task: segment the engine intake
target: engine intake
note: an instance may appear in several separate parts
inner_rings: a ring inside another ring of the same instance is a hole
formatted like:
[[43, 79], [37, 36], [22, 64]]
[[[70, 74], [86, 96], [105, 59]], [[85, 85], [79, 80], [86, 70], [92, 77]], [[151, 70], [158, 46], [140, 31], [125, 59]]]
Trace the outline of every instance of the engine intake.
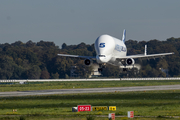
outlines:
[[135, 63], [134, 59], [133, 58], [130, 58], [126, 59], [126, 64], [129, 65], [134, 65]]
[[90, 66], [92, 62], [90, 59], [85, 59], [84, 62], [85, 65]]

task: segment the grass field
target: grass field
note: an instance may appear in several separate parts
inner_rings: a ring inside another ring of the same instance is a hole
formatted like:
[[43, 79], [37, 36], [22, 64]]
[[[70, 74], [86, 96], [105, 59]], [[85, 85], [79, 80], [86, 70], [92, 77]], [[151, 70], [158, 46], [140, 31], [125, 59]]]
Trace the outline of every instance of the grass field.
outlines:
[[86, 81], [80, 82], [76, 81], [68, 82], [34, 82], [32, 83], [30, 82], [26, 84], [22, 84], [22, 85], [18, 83], [10, 84], [8, 84], [0, 83], [0, 92], [11, 91], [19, 91], [36, 90], [53, 89], [64, 89], [81, 88], [94, 88], [111, 87], [120, 87], [137, 86], [143, 86], [160, 85], [169, 85], [180, 84], [180, 81], [176, 80], [166, 80], [162, 81]]
[[[71, 112], [71, 108], [81, 104], [89, 104], [93, 106], [116, 106], [117, 110], [115, 111], [116, 115], [120, 116], [127, 116], [127, 111], [134, 111], [136, 116], [144, 116], [139, 118], [133, 118], [136, 119], [145, 119], [149, 120], [154, 119], [171, 119], [170, 117], [175, 117], [180, 116], [180, 90], [171, 90], [167, 91], [154, 91], [132, 92], [125, 92], [103, 93], [77, 94], [60, 95], [40, 96], [13, 97], [6, 97], [0, 98], [0, 119], [18, 119], [16, 120], [22, 119], [33, 120], [37, 119], [64, 120], [86, 120], [86, 115], [108, 115], [108, 113], [112, 113], [114, 111], [102, 111], [80, 112]], [[96, 117], [95, 120], [108, 120], [107, 117]], [[116, 120], [127, 119], [126, 117], [122, 117], [120, 118], [116, 118]], [[14, 112], [11, 110], [15, 109], [18, 111]]]
[[[95, 120], [108, 120], [107, 115], [115, 111], [102, 111], [80, 112], [71, 112], [72, 107], [76, 107], [77, 105], [88, 104], [95, 106], [115, 106], [118, 108], [115, 112], [117, 116], [119, 116], [116, 120], [127, 120], [127, 111], [134, 111], [135, 116], [140, 116], [133, 119], [144, 120], [152, 120], [156, 119], [160, 120], [169, 119], [179, 119], [180, 113], [180, 90], [169, 90], [167, 91], [154, 91], [132, 92], [125, 92], [103, 93], [75, 94], [59, 95], [37, 96], [15, 97], [0, 97], [0, 120], [40, 120], [38, 119], [47, 120], [87, 120], [86, 115], [95, 115]], [[13, 84], [0, 84], [0, 92], [7, 91], [23, 91], [32, 90], [55, 89], [60, 89], [83, 88], [89, 88], [112, 87], [116, 87], [139, 86], [164, 85], [169, 85], [180, 84], [180, 81], [174, 80], [169, 81], [164, 81], [96, 81], [74, 82], [39, 82], [29, 83], [21, 85], [17, 83]], [[13, 109], [18, 111], [13, 111]]]

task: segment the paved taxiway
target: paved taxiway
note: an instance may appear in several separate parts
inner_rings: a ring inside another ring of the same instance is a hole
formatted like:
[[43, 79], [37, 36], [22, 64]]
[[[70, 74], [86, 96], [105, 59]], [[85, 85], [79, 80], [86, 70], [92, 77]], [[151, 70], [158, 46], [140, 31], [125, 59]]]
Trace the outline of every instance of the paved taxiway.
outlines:
[[175, 90], [180, 89], [180, 85], [164, 85], [160, 86], [144, 86], [128, 87], [119, 87], [103, 88], [91, 88], [75, 89], [61, 89], [45, 90], [39, 90], [27, 91], [23, 91], [7, 92], [0, 92], [0, 97], [5, 97], [16, 96], [20, 96], [37, 95], [45, 95], [60, 94], [64, 94], [81, 93], [91, 93], [108, 92], [120, 92], [137, 91], [141, 91], [158, 90]]

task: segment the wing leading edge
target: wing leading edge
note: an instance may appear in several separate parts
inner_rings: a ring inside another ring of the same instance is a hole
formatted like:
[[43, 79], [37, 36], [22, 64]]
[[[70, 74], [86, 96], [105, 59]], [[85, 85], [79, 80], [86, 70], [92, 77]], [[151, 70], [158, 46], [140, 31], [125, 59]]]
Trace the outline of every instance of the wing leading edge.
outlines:
[[147, 45], [145, 45], [145, 47], [144, 54], [131, 55], [127, 56], [120, 57], [116, 58], [117, 60], [122, 59], [133, 58], [134, 59], [138, 58], [143, 59], [149, 59], [154, 58], [154, 59], [159, 57], [163, 57], [167, 55], [171, 55], [175, 53], [173, 52], [169, 53], [165, 53], [153, 54], [147, 55]]
[[72, 57], [77, 58], [90, 59], [94, 59], [95, 61], [96, 57], [94, 56], [84, 56], [74, 55], [62, 54], [58, 54], [56, 55], [61, 56]]
[[167, 55], [170, 55], [175, 54], [173, 52], [171, 53], [167, 53], [153, 54], [148, 55], [144, 54], [136, 55], [132, 55], [121, 57], [115, 58], [117, 59], [121, 59], [134, 58], [134, 59], [138, 58], [142, 59], [140, 58], [145, 59], [149, 59], [154, 58], [163, 57]]

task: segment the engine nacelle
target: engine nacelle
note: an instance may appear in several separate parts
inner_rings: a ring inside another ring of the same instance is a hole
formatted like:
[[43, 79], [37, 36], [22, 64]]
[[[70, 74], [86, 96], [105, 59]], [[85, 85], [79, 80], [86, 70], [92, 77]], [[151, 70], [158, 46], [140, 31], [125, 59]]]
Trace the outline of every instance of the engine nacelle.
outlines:
[[134, 59], [133, 58], [130, 58], [126, 59], [126, 64], [129, 65], [134, 65], [135, 63]]
[[85, 59], [84, 62], [85, 65], [90, 66], [92, 63], [93, 62], [89, 59]]

